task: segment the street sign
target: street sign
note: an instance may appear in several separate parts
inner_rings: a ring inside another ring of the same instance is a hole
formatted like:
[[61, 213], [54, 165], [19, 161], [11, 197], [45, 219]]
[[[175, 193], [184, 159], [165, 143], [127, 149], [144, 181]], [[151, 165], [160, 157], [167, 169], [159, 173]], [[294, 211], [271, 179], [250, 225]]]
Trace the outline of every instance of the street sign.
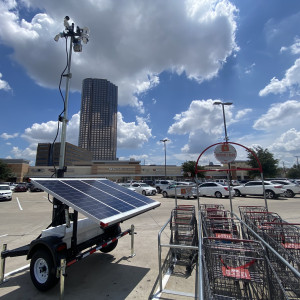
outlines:
[[222, 143], [224, 144], [220, 144], [215, 148], [214, 153], [215, 157], [219, 162], [223, 164], [225, 163], [229, 163], [234, 161], [237, 155], [236, 149], [230, 144], [226, 143]]

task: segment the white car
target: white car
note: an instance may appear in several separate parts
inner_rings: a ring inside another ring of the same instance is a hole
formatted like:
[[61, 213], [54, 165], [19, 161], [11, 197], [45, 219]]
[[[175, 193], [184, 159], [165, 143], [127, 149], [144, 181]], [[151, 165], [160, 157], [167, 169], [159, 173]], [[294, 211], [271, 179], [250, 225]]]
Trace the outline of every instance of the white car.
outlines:
[[[205, 182], [207, 183], [203, 183], [198, 186], [199, 194], [199, 196], [210, 196], [218, 198], [224, 197], [223, 196], [228, 198], [229, 196], [229, 190], [228, 186], [219, 183], [213, 182]], [[233, 197], [235, 193], [233, 189], [231, 187], [231, 196]]]
[[300, 194], [300, 186], [299, 184], [295, 184], [288, 180], [271, 180], [271, 182], [275, 184], [279, 184], [283, 185], [283, 187], [286, 191], [284, 192], [284, 196], [289, 198], [293, 198], [295, 195], [296, 194]]
[[11, 200], [12, 198], [12, 192], [9, 185], [5, 184], [0, 184], [0, 200]]
[[130, 183], [119, 183], [119, 185], [124, 187], [130, 190], [134, 191], [136, 190], [132, 187], [131, 187]]
[[196, 188], [195, 184], [191, 185], [178, 183], [179, 184], [173, 184], [166, 187], [161, 192], [164, 198], [171, 197], [175, 197], [175, 195], [178, 197], [182, 197], [186, 199], [191, 198], [197, 198], [197, 195]]
[[[236, 196], [256, 195], [263, 196], [263, 186], [262, 181], [250, 181], [242, 185], [236, 186], [234, 187], [235, 195]], [[264, 181], [266, 198], [271, 199], [278, 198], [279, 196], [284, 194], [286, 190], [283, 187], [283, 185], [275, 183], [275, 184], [269, 181]]]
[[144, 183], [134, 183], [130, 185], [132, 186], [131, 187], [135, 189], [135, 191], [144, 195], [156, 195], [156, 188], [150, 186]]
[[155, 182], [155, 187], [157, 191], [157, 193], [161, 193], [163, 189], [170, 185], [175, 184], [177, 183], [173, 180], [159, 180]]

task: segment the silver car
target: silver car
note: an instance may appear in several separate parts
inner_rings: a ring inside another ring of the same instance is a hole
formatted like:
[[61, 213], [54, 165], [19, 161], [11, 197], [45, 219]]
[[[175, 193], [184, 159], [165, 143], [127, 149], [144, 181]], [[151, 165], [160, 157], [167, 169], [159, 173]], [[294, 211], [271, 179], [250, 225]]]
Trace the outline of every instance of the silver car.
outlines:
[[12, 198], [12, 192], [9, 186], [10, 185], [4, 184], [0, 184], [0, 200], [11, 200]]

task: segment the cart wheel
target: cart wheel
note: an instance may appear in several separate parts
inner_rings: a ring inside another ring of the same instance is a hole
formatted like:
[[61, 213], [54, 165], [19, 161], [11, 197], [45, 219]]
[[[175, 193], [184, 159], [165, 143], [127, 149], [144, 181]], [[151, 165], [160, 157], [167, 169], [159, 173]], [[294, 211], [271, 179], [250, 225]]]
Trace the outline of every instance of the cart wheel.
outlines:
[[[101, 249], [99, 250], [104, 253], [108, 253], [114, 250], [116, 247], [118, 243], [118, 240], [116, 240], [116, 241]], [[113, 236], [115, 236], [121, 233], [121, 229], [120, 225], [117, 225], [110, 229], [111, 232], [109, 233]]]
[[56, 268], [53, 260], [51, 256], [48, 251], [43, 250], [39, 250], [33, 254], [30, 265], [30, 271], [31, 279], [34, 285], [38, 290], [42, 291], [46, 291], [50, 289], [57, 284], [59, 280], [56, 276]]

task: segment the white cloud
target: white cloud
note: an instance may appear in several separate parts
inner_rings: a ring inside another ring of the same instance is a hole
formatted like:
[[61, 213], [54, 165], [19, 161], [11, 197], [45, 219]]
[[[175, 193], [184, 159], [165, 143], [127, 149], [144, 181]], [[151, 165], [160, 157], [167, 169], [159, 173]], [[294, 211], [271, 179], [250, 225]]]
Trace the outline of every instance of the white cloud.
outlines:
[[296, 154], [299, 154], [300, 144], [300, 131], [298, 131], [294, 128], [292, 128], [280, 135], [270, 147], [270, 150], [276, 152], [288, 152]]
[[295, 100], [289, 100], [285, 102], [273, 104], [269, 109], [266, 114], [263, 114], [259, 119], [254, 122], [253, 128], [257, 130], [271, 131], [274, 132], [282, 132], [293, 127], [297, 126], [297, 121], [300, 116], [300, 102]]
[[[25, 68], [30, 77], [42, 86], [57, 87], [57, 79], [65, 65], [66, 60], [64, 38], [55, 43], [53, 39], [56, 34], [63, 30], [63, 12], [67, 12], [77, 25], [90, 27], [90, 42], [83, 46], [83, 53], [74, 53], [72, 60], [72, 89], [81, 90], [82, 79], [87, 77], [106, 78], [119, 86], [119, 105], [132, 105], [143, 112], [143, 104], [138, 97], [140, 93], [145, 92], [159, 83], [159, 75], [162, 71], [167, 70], [179, 73], [185, 72], [187, 76], [200, 82], [214, 77], [218, 72], [226, 60], [234, 51], [239, 51], [235, 41], [236, 26], [235, 17], [238, 10], [228, 0], [186, 1], [175, 1], [169, 0], [159, 1], [133, 0], [129, 2], [125, 1], [102, 1], [86, 0], [83, 5], [70, 0], [58, 1], [23, 0], [22, 2], [9, 1], [1, 2], [0, 7], [0, 37], [3, 44], [13, 49], [13, 59]], [[34, 11], [42, 11], [29, 20], [19, 20], [19, 9]]]
[[247, 114], [252, 112], [254, 110], [252, 109], [249, 108], [241, 110], [236, 113], [235, 118], [237, 120], [239, 120], [245, 117]]
[[294, 44], [290, 45], [292, 46], [287, 47], [283, 46], [282, 48], [281, 46], [280, 52], [289, 51], [293, 54], [300, 54], [300, 40], [297, 36], [294, 41]]
[[151, 130], [148, 125], [144, 118], [136, 117], [136, 122], [130, 122], [128, 123], [124, 122], [122, 114], [118, 111], [118, 130], [117, 137], [118, 149], [126, 148], [129, 149], [134, 149], [142, 147], [142, 145], [148, 141], [152, 136]]
[[292, 67], [287, 70], [283, 79], [281, 80], [280, 80], [275, 77], [273, 77], [268, 85], [259, 92], [259, 96], [265, 96], [271, 93], [276, 94], [281, 94], [289, 90], [293, 95], [293, 90], [294, 88], [298, 89], [299, 88], [300, 80], [300, 59], [297, 59]]
[[7, 84], [9, 83], [1, 79], [3, 75], [2, 74], [1, 72], [0, 75], [0, 90], [8, 91], [12, 89], [11, 88], [9, 84]]
[[[168, 133], [170, 134], [189, 135], [188, 143], [181, 150], [185, 153], [199, 153], [199, 149], [202, 149], [215, 142], [216, 137], [223, 136], [224, 129], [223, 124], [223, 120], [222, 107], [213, 105], [214, 102], [219, 100], [214, 100], [210, 99], [208, 100], [196, 100], [192, 101], [188, 109], [180, 114], [176, 114], [174, 118], [175, 122], [169, 127]], [[231, 106], [226, 106], [226, 125], [229, 125], [234, 122], [232, 111], [233, 107]]]
[[19, 134], [17, 133], [12, 134], [4, 133], [0, 135], [0, 137], [6, 140], [15, 138], [19, 136]]

